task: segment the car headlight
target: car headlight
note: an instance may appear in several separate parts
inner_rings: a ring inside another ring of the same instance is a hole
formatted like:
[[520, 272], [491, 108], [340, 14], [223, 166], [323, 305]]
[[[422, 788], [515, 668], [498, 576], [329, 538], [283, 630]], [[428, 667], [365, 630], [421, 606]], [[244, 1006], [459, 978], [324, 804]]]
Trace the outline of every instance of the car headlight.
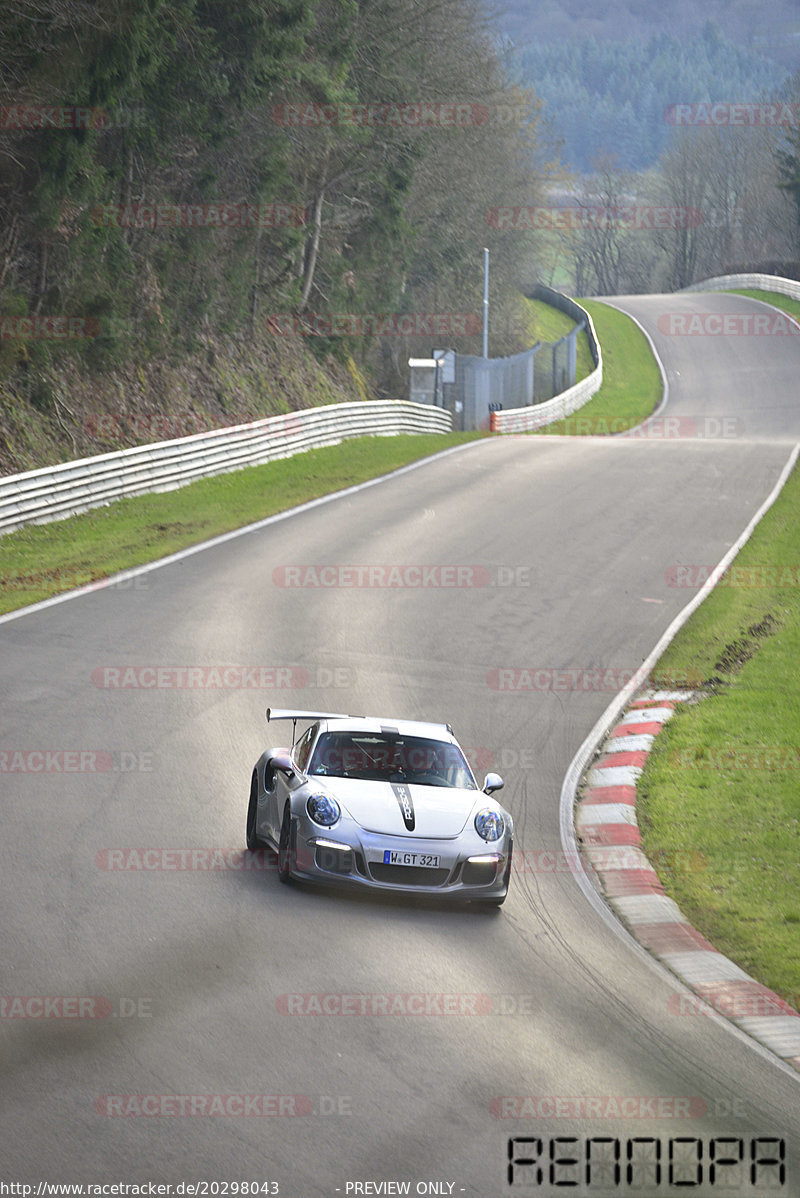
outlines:
[[309, 817], [316, 823], [325, 827], [332, 827], [340, 818], [340, 808], [334, 799], [324, 794], [313, 794], [307, 799], [306, 808]]
[[482, 809], [475, 817], [474, 825], [481, 838], [488, 842], [494, 842], [501, 838], [505, 830], [505, 822], [503, 816], [497, 811], [490, 809]]

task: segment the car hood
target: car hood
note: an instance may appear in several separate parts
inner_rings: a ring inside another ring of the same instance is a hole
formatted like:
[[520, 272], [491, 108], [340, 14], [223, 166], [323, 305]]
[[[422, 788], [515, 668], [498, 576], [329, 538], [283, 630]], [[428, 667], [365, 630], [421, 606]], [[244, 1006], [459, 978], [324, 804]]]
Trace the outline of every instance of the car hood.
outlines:
[[453, 838], [460, 834], [481, 794], [478, 790], [348, 779], [318, 778], [310, 779], [310, 788], [325, 792], [336, 798], [351, 817], [365, 830], [374, 833], [397, 836], [413, 835], [422, 839]]

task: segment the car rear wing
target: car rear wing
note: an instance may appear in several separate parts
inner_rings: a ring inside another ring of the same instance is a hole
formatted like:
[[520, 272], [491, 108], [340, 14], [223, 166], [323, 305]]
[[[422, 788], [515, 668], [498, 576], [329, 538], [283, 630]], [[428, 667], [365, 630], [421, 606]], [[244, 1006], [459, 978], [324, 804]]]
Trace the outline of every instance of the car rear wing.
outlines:
[[266, 718], [268, 723], [275, 720], [291, 720], [293, 725], [292, 732], [292, 749], [296, 741], [296, 729], [298, 721], [311, 722], [322, 719], [347, 719], [351, 717], [342, 714], [319, 712], [300, 711], [285, 709], [275, 709], [267, 707], [266, 712]]
[[302, 720], [311, 721], [322, 719], [347, 719], [352, 717], [339, 713], [300, 711], [285, 709], [266, 708], [266, 715], [267, 723], [276, 720], [290, 719], [294, 721]]

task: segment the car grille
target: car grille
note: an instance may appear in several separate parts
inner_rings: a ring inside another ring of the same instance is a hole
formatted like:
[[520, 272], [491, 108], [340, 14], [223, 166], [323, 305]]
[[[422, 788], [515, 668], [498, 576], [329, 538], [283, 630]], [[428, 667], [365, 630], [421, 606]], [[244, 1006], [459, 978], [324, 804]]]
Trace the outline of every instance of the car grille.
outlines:
[[370, 873], [374, 880], [399, 886], [440, 886], [446, 882], [450, 873], [449, 869], [386, 864], [379, 862], [369, 862]]
[[339, 874], [350, 874], [353, 869], [353, 851], [345, 851], [317, 845], [315, 853], [315, 865], [319, 870]]
[[497, 873], [497, 862], [473, 862], [467, 861], [464, 865], [461, 880], [464, 885], [490, 885], [495, 881]]

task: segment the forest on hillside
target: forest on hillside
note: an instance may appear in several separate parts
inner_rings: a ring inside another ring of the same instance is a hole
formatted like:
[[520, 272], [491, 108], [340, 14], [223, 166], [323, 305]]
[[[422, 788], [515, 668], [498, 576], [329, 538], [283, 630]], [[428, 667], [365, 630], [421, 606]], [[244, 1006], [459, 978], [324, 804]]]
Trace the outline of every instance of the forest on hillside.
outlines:
[[[549, 207], [539, 223], [538, 268], [540, 279], [583, 295], [672, 290], [713, 275], [743, 271], [800, 276], [800, 71], [788, 77], [785, 65], [759, 50], [788, 14], [780, 10], [763, 12], [755, 38], [745, 5], [732, 0], [724, 6], [725, 34], [704, 14], [722, 13], [718, 3], [691, 10], [676, 0], [655, 11], [651, 5], [610, 0], [589, 10], [566, 1], [559, 6], [560, 36], [548, 0], [501, 6], [496, 18], [508, 29], [516, 16], [520, 39], [505, 38], [503, 60], [522, 85], [534, 87], [542, 103], [542, 126], [558, 144], [565, 175], [561, 183], [546, 185]], [[536, 14], [536, 36], [524, 37], [521, 25], [523, 14]], [[589, 13], [597, 26], [588, 38]]]
[[[537, 196], [545, 176], [536, 98], [508, 80], [478, 6], [473, 0], [120, 0], [14, 0], [4, 5], [0, 68], [0, 387], [8, 398], [33, 400], [44, 417], [53, 409], [53, 370], [69, 356], [80, 370], [105, 372], [132, 361], [213, 359], [221, 336], [255, 350], [281, 338], [301, 337], [309, 353], [372, 379], [380, 392], [404, 394], [408, 355], [431, 352], [433, 324], [422, 319], [418, 335], [373, 336], [380, 314], [444, 315], [437, 338], [473, 351], [479, 347], [479, 331], [449, 317], [480, 314], [483, 246], [493, 251], [492, 300], [498, 319], [518, 304], [518, 284], [529, 280], [534, 265], [485, 222], [491, 206]], [[500, 318], [493, 353], [520, 347], [519, 332]]]
[[640, 41], [563, 40], [531, 44], [510, 57], [520, 83], [535, 86], [556, 135], [563, 141], [563, 158], [575, 171], [590, 172], [599, 155], [614, 154], [623, 168], [640, 171], [653, 165], [666, 148], [671, 134], [670, 114], [674, 104], [723, 101], [755, 102], [776, 94], [786, 83], [786, 71], [775, 62], [737, 46], [722, 35], [716, 26], [708, 22], [697, 37], [687, 41], [667, 31]]
[[[782, 69], [741, 51], [708, 24], [690, 45], [664, 32], [637, 46], [570, 39], [518, 52], [486, 18], [481, 0], [25, 0], [5, 0], [0, 48], [0, 471], [25, 469], [55, 455], [76, 457], [170, 434], [123, 436], [113, 411], [162, 413], [180, 401], [187, 416], [204, 405], [221, 424], [345, 398], [406, 395], [408, 358], [446, 347], [479, 354], [484, 247], [490, 250], [490, 354], [497, 357], [528, 346], [536, 335], [521, 315], [521, 292], [539, 279], [580, 295], [677, 288], [736, 264], [800, 274], [800, 121], [747, 128], [674, 127], [663, 109], [679, 101], [769, 93]], [[782, 88], [788, 111], [800, 113], [800, 73]], [[578, 169], [557, 146], [558, 128], [571, 128]]]
[[701, 5], [694, 0], [600, 0], [590, 4], [583, 0], [484, 0], [485, 10], [506, 41], [523, 50], [545, 43], [592, 40], [596, 42], [630, 40], [644, 42], [665, 32], [685, 45], [701, 35], [703, 26], [709, 22], [718, 26], [732, 43], [741, 49], [773, 60], [788, 76], [800, 69], [800, 11], [795, 0], [771, 0], [767, 6], [760, 0], [707, 0]]

